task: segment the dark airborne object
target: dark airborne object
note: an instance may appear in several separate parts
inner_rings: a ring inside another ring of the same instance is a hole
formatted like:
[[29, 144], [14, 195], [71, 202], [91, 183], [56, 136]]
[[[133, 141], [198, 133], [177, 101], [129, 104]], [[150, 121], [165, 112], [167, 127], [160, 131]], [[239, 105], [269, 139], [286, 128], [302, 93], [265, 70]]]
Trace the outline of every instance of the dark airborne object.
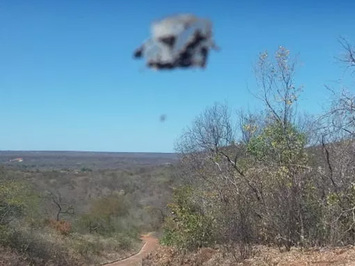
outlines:
[[210, 20], [198, 18], [192, 15], [184, 14], [166, 18], [160, 21], [154, 22], [151, 27], [152, 36], [140, 47], [135, 51], [134, 56], [136, 58], [145, 58], [148, 67], [159, 70], [166, 69], [198, 67], [205, 68], [209, 51], [212, 48], [216, 48], [212, 36], [212, 25]]

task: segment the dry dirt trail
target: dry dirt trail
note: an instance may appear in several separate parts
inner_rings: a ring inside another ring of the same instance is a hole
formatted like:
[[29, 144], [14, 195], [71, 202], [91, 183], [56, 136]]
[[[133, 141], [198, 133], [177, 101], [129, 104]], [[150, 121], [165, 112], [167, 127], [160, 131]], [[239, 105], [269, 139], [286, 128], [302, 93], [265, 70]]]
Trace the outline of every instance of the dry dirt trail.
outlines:
[[144, 244], [140, 251], [134, 255], [131, 256], [125, 259], [117, 261], [107, 264], [104, 265], [107, 266], [135, 266], [142, 265], [142, 259], [157, 248], [159, 244], [159, 242], [158, 238], [157, 238], [151, 234], [146, 234], [148, 235], [144, 235], [140, 238], [144, 241]]

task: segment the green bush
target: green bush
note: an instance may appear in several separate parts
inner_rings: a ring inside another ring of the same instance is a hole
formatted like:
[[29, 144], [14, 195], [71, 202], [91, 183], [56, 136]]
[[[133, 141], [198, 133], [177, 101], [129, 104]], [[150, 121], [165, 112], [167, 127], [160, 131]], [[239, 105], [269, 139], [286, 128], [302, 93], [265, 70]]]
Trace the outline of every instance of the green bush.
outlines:
[[277, 163], [283, 165], [291, 163], [303, 164], [306, 155], [304, 150], [306, 142], [306, 136], [300, 132], [291, 124], [285, 124], [278, 122], [274, 122], [264, 128], [260, 134], [251, 138], [247, 146], [247, 151], [261, 161], [266, 161], [269, 163]]
[[131, 250], [133, 247], [133, 243], [132, 238], [126, 235], [118, 235], [120, 236], [116, 237], [118, 239], [119, 243], [119, 248], [123, 250]]
[[93, 202], [89, 211], [81, 216], [76, 222], [76, 226], [77, 230], [86, 233], [96, 233], [109, 236], [119, 230], [120, 223], [128, 214], [129, 206], [124, 196], [119, 194], [114, 194], [109, 196], [103, 197], [98, 199]]
[[104, 246], [103, 243], [96, 238], [92, 239], [78, 238], [74, 239], [73, 240], [72, 247], [75, 251], [76, 252], [82, 256], [87, 259], [91, 259], [94, 256], [100, 255], [100, 253], [104, 250]]
[[203, 212], [193, 200], [193, 188], [184, 186], [174, 191], [173, 203], [169, 204], [169, 207], [172, 213], [172, 216], [168, 217], [164, 225], [164, 232], [162, 240], [163, 244], [176, 246], [182, 249], [194, 249], [205, 246], [209, 246], [214, 243], [215, 239], [216, 228], [213, 217], [211, 217]]

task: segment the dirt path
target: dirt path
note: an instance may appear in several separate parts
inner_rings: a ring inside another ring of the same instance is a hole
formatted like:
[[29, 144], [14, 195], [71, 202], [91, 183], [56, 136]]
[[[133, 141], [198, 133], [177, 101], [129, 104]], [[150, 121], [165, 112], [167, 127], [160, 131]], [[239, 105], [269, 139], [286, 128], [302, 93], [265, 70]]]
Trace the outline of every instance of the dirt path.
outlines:
[[143, 246], [140, 251], [136, 254], [129, 257], [125, 259], [108, 264], [105, 264], [105, 266], [131, 266], [142, 265], [142, 259], [158, 247], [159, 241], [157, 238], [150, 234], [149, 234], [141, 236], [143, 237], [140, 238], [145, 242]]

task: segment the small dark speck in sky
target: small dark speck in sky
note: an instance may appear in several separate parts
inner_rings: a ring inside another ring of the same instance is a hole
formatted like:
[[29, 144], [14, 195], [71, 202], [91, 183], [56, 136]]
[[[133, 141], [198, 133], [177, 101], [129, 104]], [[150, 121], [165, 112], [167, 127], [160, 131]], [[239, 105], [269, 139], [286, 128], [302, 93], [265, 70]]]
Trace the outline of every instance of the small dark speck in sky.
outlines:
[[159, 117], [160, 121], [161, 122], [165, 122], [166, 118], [167, 118], [165, 114], [160, 115], [160, 119]]

